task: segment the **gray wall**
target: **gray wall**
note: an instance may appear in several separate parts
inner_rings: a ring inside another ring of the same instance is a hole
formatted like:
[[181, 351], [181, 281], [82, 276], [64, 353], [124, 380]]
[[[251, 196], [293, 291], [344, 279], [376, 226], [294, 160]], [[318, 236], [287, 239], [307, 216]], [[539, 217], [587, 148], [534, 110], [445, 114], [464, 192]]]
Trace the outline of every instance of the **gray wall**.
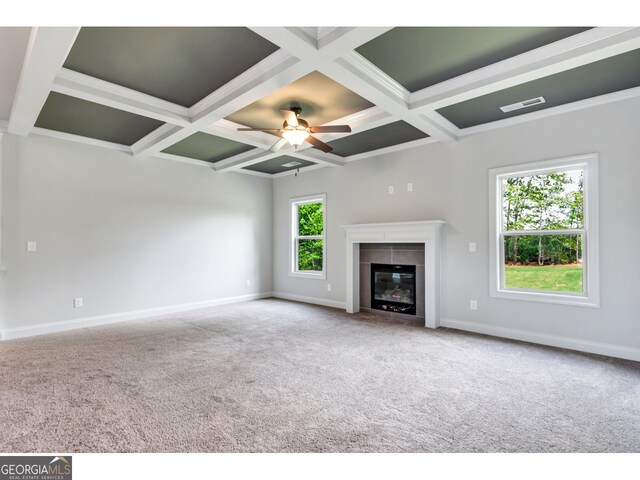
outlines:
[[[272, 183], [270, 179], [238, 174], [215, 174], [211, 169], [159, 159], [137, 159], [120, 152], [35, 136], [24, 138], [6, 135], [4, 139], [3, 209], [5, 273], [0, 273], [0, 290], [4, 328], [20, 327], [93, 316], [190, 303], [271, 291]], [[26, 241], [37, 241], [37, 253], [26, 253]], [[73, 297], [84, 298], [84, 308], [73, 309]]]
[[[640, 347], [640, 304], [637, 300], [640, 289], [639, 261], [637, 254], [640, 235], [640, 141], [637, 124], [640, 99], [634, 99], [525, 123], [467, 137], [453, 144], [433, 144], [397, 153], [350, 163], [344, 168], [329, 168], [276, 179], [274, 185], [274, 290], [286, 294], [319, 298], [331, 302], [345, 302], [345, 237], [339, 225], [357, 223], [441, 219], [450, 223], [443, 230], [442, 292], [442, 315], [446, 318], [484, 326], [506, 328], [634, 348]], [[589, 152], [599, 152], [601, 308], [597, 309], [489, 298], [488, 278], [488, 168], [569, 156]], [[288, 198], [316, 193], [327, 193], [327, 281], [289, 277], [287, 269]], [[478, 311], [469, 310], [469, 299], [478, 299]], [[470, 241], [478, 243], [478, 253], [467, 252]], [[386, 188], [394, 184], [396, 193], [389, 196]], [[407, 192], [407, 182], [413, 182], [414, 192]], [[332, 292], [327, 292], [326, 283], [332, 283]]]

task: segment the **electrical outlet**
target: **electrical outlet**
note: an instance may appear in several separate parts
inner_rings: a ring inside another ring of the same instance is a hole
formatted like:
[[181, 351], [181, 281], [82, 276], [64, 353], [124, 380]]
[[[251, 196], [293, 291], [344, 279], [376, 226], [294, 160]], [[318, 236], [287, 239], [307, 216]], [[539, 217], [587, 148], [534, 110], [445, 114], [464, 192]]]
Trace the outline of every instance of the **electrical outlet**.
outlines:
[[330, 292], [332, 288], [331, 284], [329, 282], [327, 285], [327, 291], [328, 291]]
[[81, 298], [74, 298], [73, 304], [74, 302], [74, 308], [82, 308], [83, 306], [83, 299]]
[[413, 190], [413, 183], [407, 183], [407, 190], [408, 192], [412, 192]]
[[27, 244], [27, 252], [36, 252], [37, 250], [37, 242], [33, 241], [28, 241]]
[[476, 252], [477, 246], [475, 242], [470, 242], [469, 245], [469, 252], [474, 253]]
[[388, 192], [389, 194], [393, 194], [394, 193], [394, 189], [393, 185], [390, 185], [388, 188]]
[[251, 286], [251, 280], [248, 279], [246, 282], [246, 286], [249, 287]]
[[477, 310], [477, 300], [470, 300], [470, 309], [473, 310]]

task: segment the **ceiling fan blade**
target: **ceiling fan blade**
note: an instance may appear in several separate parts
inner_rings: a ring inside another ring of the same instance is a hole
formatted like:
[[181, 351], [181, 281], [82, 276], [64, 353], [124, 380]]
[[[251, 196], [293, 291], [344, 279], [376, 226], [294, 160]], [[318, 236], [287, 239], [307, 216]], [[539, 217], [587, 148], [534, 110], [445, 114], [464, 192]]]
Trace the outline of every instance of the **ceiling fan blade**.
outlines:
[[272, 128], [238, 128], [237, 131], [254, 131], [273, 132], [278, 132], [282, 129]]
[[279, 150], [281, 148], [288, 143], [286, 139], [284, 138], [280, 138], [277, 142], [272, 145], [269, 150], [271, 152], [275, 152]]
[[309, 143], [315, 148], [319, 149], [326, 153], [330, 152], [334, 149], [327, 144], [310, 135], [304, 140]]
[[283, 109], [280, 110], [280, 111], [288, 125], [294, 127], [298, 126], [298, 122], [296, 113], [294, 111]]
[[334, 125], [332, 126], [315, 126], [310, 128], [312, 133], [347, 133], [352, 131], [349, 125]]

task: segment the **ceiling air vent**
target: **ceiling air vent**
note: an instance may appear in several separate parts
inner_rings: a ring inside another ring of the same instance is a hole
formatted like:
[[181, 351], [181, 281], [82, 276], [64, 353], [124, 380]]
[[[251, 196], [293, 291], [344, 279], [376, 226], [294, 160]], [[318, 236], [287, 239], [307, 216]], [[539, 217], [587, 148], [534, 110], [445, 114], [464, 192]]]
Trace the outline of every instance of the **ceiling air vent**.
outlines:
[[288, 167], [286, 168], [293, 167], [294, 167], [302, 164], [300, 163], [302, 162], [292, 161], [282, 165], [282, 167]]
[[523, 101], [509, 105], [500, 107], [500, 109], [505, 113], [533, 106], [540, 104], [545, 103], [545, 99], [541, 96], [539, 97]]

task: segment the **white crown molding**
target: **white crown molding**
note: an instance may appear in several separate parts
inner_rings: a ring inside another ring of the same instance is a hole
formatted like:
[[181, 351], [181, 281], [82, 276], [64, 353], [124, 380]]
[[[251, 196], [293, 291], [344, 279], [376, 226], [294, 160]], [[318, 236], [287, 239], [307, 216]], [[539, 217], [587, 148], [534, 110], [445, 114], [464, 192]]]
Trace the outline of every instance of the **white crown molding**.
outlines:
[[550, 117], [597, 106], [631, 99], [640, 97], [640, 87], [636, 87], [629, 89], [620, 91], [566, 104], [544, 109], [526, 114], [516, 116], [501, 120], [466, 128], [460, 130], [459, 136], [463, 137], [489, 131]]
[[152, 158], [154, 158], [166, 160], [170, 160], [175, 162], [204, 167], [209, 169], [214, 170], [214, 163], [182, 156], [161, 152], [154, 154]]
[[31, 33], [11, 111], [8, 129], [9, 133], [25, 136], [31, 131], [51, 90], [51, 85], [56, 75], [62, 66], [79, 32], [79, 27], [33, 27]]
[[151, 132], [136, 142], [131, 146], [132, 152], [134, 157], [147, 155], [148, 156], [152, 156], [161, 153], [161, 150], [154, 151], [152, 155], [149, 150], [160, 142], [169, 138], [173, 139], [172, 145], [194, 133], [187, 129], [176, 125], [169, 124], [165, 124]]
[[60, 93], [121, 110], [181, 126], [188, 126], [191, 122], [188, 108], [124, 87], [76, 72], [62, 68], [53, 82], [51, 90]]
[[57, 131], [38, 127], [34, 127], [31, 131], [32, 134], [62, 140], [109, 149], [124, 152], [131, 155], [131, 147], [129, 146], [110, 142], [91, 138]]
[[236, 173], [249, 175], [261, 177], [266, 178], [271, 178], [274, 176], [271, 174], [266, 173], [242, 168], [239, 169], [231, 171], [227, 171], [227, 173]]
[[335, 38], [336, 32], [340, 29], [337, 27], [317, 27], [317, 40], [318, 48], [323, 48]]
[[[321, 164], [311, 165], [305, 166], [300, 168], [298, 174], [302, 174], [311, 171], [323, 168], [326, 168], [326, 166]], [[269, 176], [273, 178], [278, 178], [295, 175], [296, 173], [296, 168], [291, 170], [270, 175]]]
[[436, 127], [409, 110], [405, 95], [400, 88], [405, 89], [389, 81], [389, 77], [353, 51], [347, 58], [339, 58], [333, 62], [321, 64], [318, 68], [320, 72], [386, 111], [393, 117], [393, 121], [403, 120], [442, 142], [451, 142], [457, 139], [455, 132], [447, 132], [440, 127]]
[[[640, 27], [598, 27], [413, 93], [408, 92], [405, 88], [355, 51], [357, 47], [388, 31], [390, 27], [254, 27], [254, 31], [281, 48], [202, 100], [188, 108], [60, 67], [79, 29], [34, 28], [10, 121], [0, 121], [0, 130], [10, 131], [25, 114], [13, 114], [20, 111], [18, 97], [26, 95], [28, 85], [32, 84], [33, 98], [43, 100], [51, 90], [162, 121], [167, 123], [129, 147], [58, 132], [39, 134], [130, 152], [137, 157], [156, 156], [166, 148], [199, 131], [238, 141], [265, 150], [262, 154], [246, 153], [216, 163], [216, 171], [240, 170], [245, 166], [282, 155], [298, 155], [325, 166], [341, 165], [346, 162], [415, 147], [413, 142], [353, 156], [348, 159], [322, 154], [322, 161], [309, 145], [272, 153], [267, 150], [273, 142], [270, 135], [259, 132], [237, 132], [238, 125], [223, 119], [229, 114], [313, 71], [317, 70], [375, 104], [372, 108], [326, 124], [350, 124], [354, 134], [397, 121], [404, 121], [429, 134], [433, 141], [451, 142], [468, 135], [635, 96], [635, 89], [531, 113], [461, 130], [439, 114], [437, 108], [479, 95], [595, 61], [640, 47]], [[324, 141], [336, 140], [349, 134], [317, 135]], [[35, 121], [42, 105], [27, 123]], [[171, 158], [184, 163], [183, 157]]]
[[433, 110], [553, 74], [635, 49], [640, 47], [640, 28], [597, 27], [567, 38], [482, 68], [412, 93], [410, 97], [410, 110], [415, 111], [422, 109]]
[[351, 51], [340, 58], [339, 62], [346, 68], [348, 68], [364, 78], [369, 83], [375, 86], [390, 98], [395, 99], [396, 102], [404, 106], [408, 106], [410, 98], [410, 92], [399, 83], [355, 51]]
[[345, 157], [345, 162], [351, 162], [382, 155], [393, 153], [434, 143], [437, 143], [437, 140], [431, 137], [424, 138], [392, 146], [370, 151]]
[[215, 171], [221, 172], [237, 170], [247, 166], [262, 162], [269, 159], [281, 156], [285, 153], [281, 151], [276, 152], [251, 150], [216, 162]]
[[308, 148], [301, 150], [295, 150], [286, 154], [294, 158], [299, 158], [315, 162], [317, 164], [328, 167], [341, 167], [345, 165], [345, 159], [337, 155], [330, 153], [325, 153], [313, 148]]
[[297, 79], [309, 71], [310, 65], [302, 64], [295, 58], [278, 50], [273, 54], [252, 67], [192, 107], [190, 111], [192, 122], [189, 126], [177, 129], [166, 135], [164, 131], [156, 137], [152, 134], [134, 150], [136, 156], [145, 156], [152, 155], [195, 133], [269, 93]]

